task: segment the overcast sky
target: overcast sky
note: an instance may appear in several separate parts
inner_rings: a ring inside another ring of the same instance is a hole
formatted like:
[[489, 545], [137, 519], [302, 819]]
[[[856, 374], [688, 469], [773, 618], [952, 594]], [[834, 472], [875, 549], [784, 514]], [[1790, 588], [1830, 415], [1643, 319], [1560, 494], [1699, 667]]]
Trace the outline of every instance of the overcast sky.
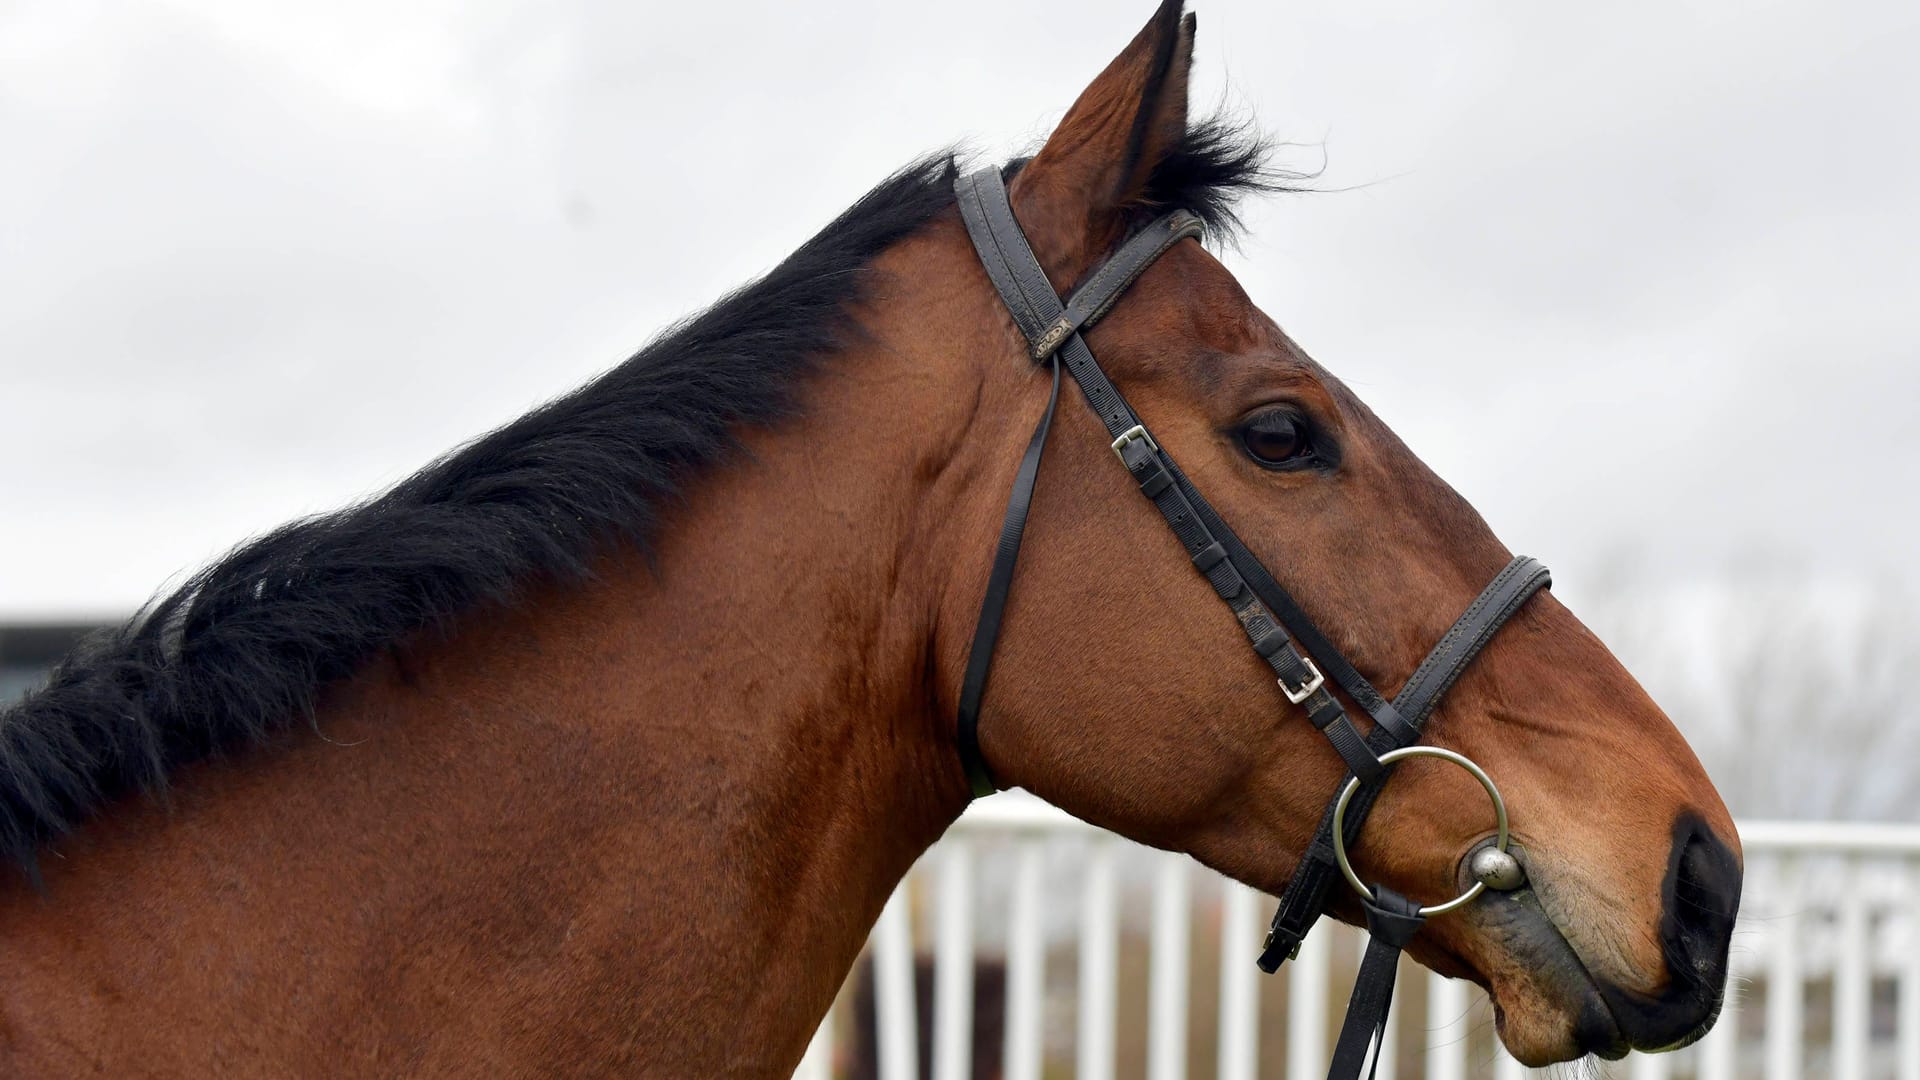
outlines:
[[[1151, 12], [1151, 2], [970, 0], [963, 6], [905, 3], [338, 2], [13, 0], [0, 20], [0, 618], [117, 613], [248, 535], [382, 488], [442, 451], [621, 360], [662, 325], [770, 266], [894, 166], [956, 140], [995, 160], [1032, 145]], [[1913, 298], [1920, 289], [1920, 6], [1908, 1], [1568, 4], [1199, 0], [1197, 98], [1252, 110], [1329, 190], [1251, 207], [1249, 241], [1229, 260], [1256, 299], [1476, 504], [1515, 549], [1546, 557], [1570, 600], [1625, 550], [1660, 582], [1724, 581], [1787, 560], [1834, 587], [1912, 583], [1920, 429]]]

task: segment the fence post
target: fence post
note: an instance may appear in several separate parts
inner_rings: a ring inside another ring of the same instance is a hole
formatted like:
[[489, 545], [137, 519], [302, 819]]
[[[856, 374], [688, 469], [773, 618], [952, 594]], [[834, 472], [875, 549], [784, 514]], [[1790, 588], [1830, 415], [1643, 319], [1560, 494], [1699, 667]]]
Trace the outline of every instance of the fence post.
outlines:
[[1916, 861], [1908, 859], [1902, 862], [1902, 894], [1906, 899], [1903, 909], [1906, 937], [1897, 990], [1898, 1080], [1920, 1080], [1920, 874], [1916, 874]]
[[1153, 902], [1149, 1011], [1148, 1080], [1184, 1080], [1187, 1046], [1187, 997], [1190, 944], [1190, 870], [1187, 856], [1168, 853], [1158, 856]]
[[[1870, 1018], [1868, 1014], [1870, 990], [1869, 918], [1864, 899], [1857, 888], [1850, 885], [1842, 890], [1838, 915], [1833, 978], [1834, 996], [1833, 1040], [1834, 1080], [1865, 1080]], [[1860, 870], [1859, 861], [1849, 858], [1842, 861], [1842, 877], [1850, 883], [1857, 880]]]
[[1327, 994], [1330, 975], [1330, 947], [1327, 940], [1330, 921], [1322, 919], [1300, 944], [1299, 953], [1288, 966], [1287, 1080], [1309, 1080], [1325, 1074], [1328, 1054], [1326, 1038]]
[[1078, 1040], [1076, 1077], [1080, 1080], [1113, 1080], [1115, 1068], [1115, 1026], [1117, 962], [1117, 893], [1115, 881], [1116, 841], [1100, 837], [1091, 843], [1084, 885], [1080, 946]]
[[1799, 919], [1796, 862], [1791, 856], [1782, 856], [1776, 865], [1774, 880], [1780, 887], [1780, 894], [1774, 900], [1777, 913], [1769, 924], [1766, 1024], [1766, 1080], [1799, 1080], [1800, 1073], [1802, 1020], [1798, 936]]
[[971, 1080], [975, 954], [973, 940], [973, 853], [966, 838], [950, 839], [940, 863], [940, 894], [936, 902], [933, 1080]]
[[1042, 939], [1041, 878], [1044, 869], [1042, 839], [1026, 838], [1021, 841], [1016, 859], [1006, 973], [1004, 1074], [1007, 1080], [1039, 1080], [1041, 1069], [1044, 966], [1044, 943]]
[[1219, 1018], [1219, 1080], [1256, 1080], [1258, 1027], [1258, 970], [1251, 957], [1251, 946], [1260, 939], [1259, 893], [1230, 880], [1223, 882], [1223, 904], [1221, 926], [1221, 984]]
[[878, 1061], [881, 1080], [918, 1080], [918, 1060], [915, 975], [909, 912], [909, 882], [903, 881], [889, 898], [873, 930], [873, 963]]
[[1465, 1080], [1468, 998], [1465, 983], [1428, 973], [1428, 1035], [1426, 1051], [1426, 1080]]

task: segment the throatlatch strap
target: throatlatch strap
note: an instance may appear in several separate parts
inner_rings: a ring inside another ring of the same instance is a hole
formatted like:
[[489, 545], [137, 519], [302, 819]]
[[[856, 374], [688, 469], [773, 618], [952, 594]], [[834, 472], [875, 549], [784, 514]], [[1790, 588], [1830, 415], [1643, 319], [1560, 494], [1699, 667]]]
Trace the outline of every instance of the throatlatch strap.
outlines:
[[1060, 385], [1060, 367], [1053, 361], [1050, 397], [1032, 434], [1016, 474], [969, 653], [959, 699], [957, 737], [961, 759], [974, 797], [991, 794], [997, 787], [978, 743], [978, 716], [1021, 545], [1045, 445], [1058, 400]]
[[[1356, 977], [1355, 985], [1329, 1067], [1328, 1080], [1357, 1080], [1372, 1048], [1377, 1047], [1383, 1036], [1396, 979], [1399, 955], [1425, 922], [1417, 904], [1385, 887], [1376, 886], [1376, 896], [1365, 903], [1369, 942]], [[1375, 1054], [1367, 1075], [1372, 1079], [1379, 1057]]]

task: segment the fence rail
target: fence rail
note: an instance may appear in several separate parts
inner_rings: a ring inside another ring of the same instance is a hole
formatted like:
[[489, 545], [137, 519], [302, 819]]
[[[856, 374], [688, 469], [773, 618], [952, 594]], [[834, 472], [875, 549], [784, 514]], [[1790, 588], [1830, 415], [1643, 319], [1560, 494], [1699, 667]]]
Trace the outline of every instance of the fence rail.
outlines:
[[[821, 1026], [796, 1076], [804, 1080], [873, 1075], [882, 1080], [969, 1080], [990, 1056], [1007, 1080], [1040, 1080], [1044, 1076], [1181, 1080], [1188, 1076], [1319, 1078], [1326, 1068], [1333, 1001], [1342, 1000], [1362, 943], [1357, 931], [1321, 926], [1277, 981], [1262, 976], [1252, 964], [1271, 901], [1177, 856], [1133, 845], [1022, 794], [1010, 793], [981, 801], [923, 858], [884, 909], [868, 943], [872, 1009], [862, 1016], [846, 993]], [[1739, 826], [1749, 870], [1726, 1008], [1714, 1032], [1696, 1046], [1674, 1054], [1632, 1056], [1606, 1071], [1636, 1080], [1920, 1078], [1920, 826], [1751, 822]], [[1406, 972], [1378, 1069], [1382, 1078], [1462, 1080], [1470, 1076], [1515, 1080], [1528, 1072], [1497, 1046], [1483, 993], [1463, 982]], [[983, 957], [1002, 975], [999, 1044], [979, 1045], [976, 1010]], [[1139, 970], [1123, 970], [1123, 954], [1144, 950], [1145, 1002], [1121, 1002], [1123, 989], [1138, 997]], [[1144, 1009], [1144, 1025], [1122, 1023]]]

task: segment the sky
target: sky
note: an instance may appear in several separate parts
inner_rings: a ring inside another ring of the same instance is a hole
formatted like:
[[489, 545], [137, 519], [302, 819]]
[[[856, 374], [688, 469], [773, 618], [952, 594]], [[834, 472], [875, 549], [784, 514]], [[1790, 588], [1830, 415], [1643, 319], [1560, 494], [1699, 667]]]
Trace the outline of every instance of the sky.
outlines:
[[[616, 364], [667, 323], [765, 270], [894, 167], [956, 141], [988, 161], [1031, 149], [1153, 9], [1148, 0], [973, 0], [965, 7], [912, 3], [340, 2], [9, 0], [0, 19], [0, 620], [120, 614], [249, 535], [382, 489], [445, 450]], [[1484, 512], [1511, 547], [1548, 560], [1563, 600], [1601, 603], [1628, 564], [1643, 595], [1749, 588], [1757, 577], [1854, 597], [1913, 589], [1920, 384], [1911, 311], [1920, 283], [1920, 7], [1905, 0], [1564, 4], [1200, 0], [1195, 100], [1252, 114], [1321, 190], [1249, 206], [1247, 240], [1226, 258], [1252, 296]]]

